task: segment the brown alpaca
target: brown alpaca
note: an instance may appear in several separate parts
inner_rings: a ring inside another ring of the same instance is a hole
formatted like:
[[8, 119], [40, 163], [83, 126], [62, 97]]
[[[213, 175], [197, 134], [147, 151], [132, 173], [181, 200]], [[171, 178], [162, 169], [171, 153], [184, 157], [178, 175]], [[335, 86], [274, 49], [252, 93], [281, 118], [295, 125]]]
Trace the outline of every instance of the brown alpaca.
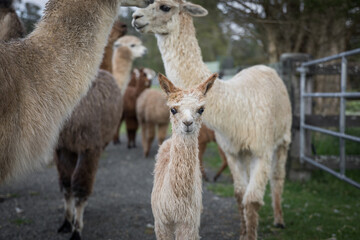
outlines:
[[166, 97], [163, 93], [158, 90], [154, 89], [146, 89], [139, 97], [136, 104], [136, 110], [137, 118], [141, 127], [142, 133], [142, 143], [144, 155], [146, 157], [148, 157], [152, 142], [155, 136], [155, 128], [157, 125], [158, 131], [158, 143], [160, 146], [166, 137], [169, 123], [170, 122], [169, 117], [168, 107], [166, 105]]
[[124, 95], [124, 107], [123, 118], [126, 122], [126, 126], [128, 139], [128, 148], [136, 147], [136, 134], [138, 127], [138, 121], [136, 115], [136, 105], [137, 99], [143, 91], [151, 86], [151, 82], [152, 76], [155, 76], [155, 74], [151, 75], [146, 74], [146, 70], [142, 69], [138, 70], [139, 69], [134, 69], [135, 74], [132, 74], [132, 82], [134, 79], [136, 86], [132, 87], [128, 86]]
[[98, 74], [86, 96], [80, 102], [73, 112], [70, 119], [66, 122], [60, 134], [58, 146], [56, 152], [55, 160], [59, 175], [59, 180], [60, 188], [64, 191], [65, 205], [65, 219], [63, 225], [59, 228], [58, 232], [73, 232], [71, 239], [80, 239], [81, 231], [83, 227], [83, 213], [88, 198], [92, 191], [99, 159], [101, 154], [106, 146], [111, 140], [116, 130], [118, 120], [121, 116], [122, 112], [122, 98], [120, 90], [111, 74], [103, 70], [99, 70]]
[[162, 144], [156, 157], [156, 163], [154, 173], [154, 184], [152, 192], [151, 201], [152, 209], [155, 221], [155, 232], [158, 240], [168, 240], [172, 239], [183, 240], [196, 240], [200, 239], [199, 234], [200, 220], [202, 208], [202, 187], [200, 165], [198, 159], [198, 136], [202, 122], [202, 115], [206, 108], [206, 99], [207, 93], [212, 87], [218, 75], [214, 74], [207, 80], [195, 87], [188, 90], [182, 90], [176, 87], [167, 79], [163, 76], [159, 75], [160, 86], [167, 93], [167, 104], [171, 111], [172, 137]]
[[114, 24], [108, 39], [107, 45], [106, 45], [103, 58], [100, 68], [109, 72], [112, 73], [112, 62], [113, 50], [113, 46], [116, 40], [125, 35], [127, 31], [127, 28], [126, 24], [122, 23], [121, 21], [117, 20]]
[[130, 4], [144, 7], [154, 0], [99, 0], [85, 1], [49, 0], [46, 6], [42, 20], [38, 23], [36, 29], [24, 39], [7, 43], [0, 42], [0, 116], [1, 120], [0, 129], [0, 183], [35, 168], [51, 159], [59, 134], [64, 122], [88, 90], [99, 67], [110, 30], [117, 13], [120, 3]]
[[25, 29], [21, 21], [17, 15], [12, 5], [13, 4], [13, 0], [1, 0], [0, 3], [0, 40], [4, 41], [8, 41], [12, 39], [23, 38], [25, 35]]
[[[206, 149], [207, 144], [211, 142], [216, 142], [215, 133], [214, 131], [210, 129], [204, 124], [202, 124], [199, 135], [198, 139], [199, 147], [199, 158], [202, 175], [204, 179], [204, 180], [208, 181], [203, 164], [203, 155]], [[219, 153], [222, 161], [222, 165], [214, 177], [214, 181], [216, 181], [227, 166], [227, 162], [225, 154], [221, 148], [222, 147], [218, 146]]]
[[[133, 61], [137, 58], [141, 57], [146, 54], [147, 50], [143, 45], [141, 40], [134, 36], [124, 36], [119, 39], [115, 42], [114, 47], [115, 48], [112, 60], [113, 74], [116, 80], [121, 91], [122, 95], [124, 95], [128, 85], [131, 79], [131, 72]], [[119, 119], [118, 124], [118, 130], [114, 135], [113, 140], [114, 144], [120, 143], [119, 139], [119, 135], [122, 119]]]

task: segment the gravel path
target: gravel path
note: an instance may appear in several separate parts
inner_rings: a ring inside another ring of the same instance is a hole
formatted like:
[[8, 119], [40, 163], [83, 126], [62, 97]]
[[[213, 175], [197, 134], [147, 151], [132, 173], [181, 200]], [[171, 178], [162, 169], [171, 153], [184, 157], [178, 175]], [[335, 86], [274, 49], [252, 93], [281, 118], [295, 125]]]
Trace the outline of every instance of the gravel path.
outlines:
[[[89, 200], [84, 216], [83, 240], [113, 240], [117, 239], [126, 240], [154, 240], [155, 236], [152, 228], [153, 222], [150, 201], [153, 177], [154, 157], [157, 150], [156, 144], [154, 142], [149, 159], [143, 159], [141, 145], [138, 140], [138, 148], [131, 150], [126, 149], [125, 139], [122, 135], [122, 144], [118, 146], [110, 145], [103, 154], [99, 167], [93, 193]], [[63, 219], [63, 208], [62, 195], [59, 191], [56, 168], [52, 166], [28, 175], [24, 178], [0, 187], [0, 240], [28, 240], [32, 239], [43, 240], [62, 240], [69, 239], [70, 235], [57, 234], [56, 232]], [[204, 183], [203, 201], [204, 209], [202, 216], [200, 235], [207, 240], [217, 240], [238, 239], [239, 219], [235, 198], [221, 198], [206, 190], [206, 185], [212, 183]], [[210, 172], [210, 177], [214, 174]]]

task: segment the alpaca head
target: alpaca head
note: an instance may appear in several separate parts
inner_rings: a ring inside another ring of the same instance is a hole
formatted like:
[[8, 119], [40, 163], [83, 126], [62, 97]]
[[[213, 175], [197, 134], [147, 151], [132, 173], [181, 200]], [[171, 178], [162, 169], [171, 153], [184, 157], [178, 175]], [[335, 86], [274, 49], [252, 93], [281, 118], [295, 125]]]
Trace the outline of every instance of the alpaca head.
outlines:
[[133, 19], [132, 24], [139, 32], [146, 33], [151, 33], [163, 35], [170, 34], [180, 28], [179, 27], [182, 13], [188, 15], [192, 17], [199, 17], [206, 16], [208, 12], [207, 10], [200, 6], [192, 3], [181, 0], [155, 0], [155, 2], [146, 8], [136, 10], [133, 15]]
[[114, 57], [126, 58], [130, 60], [141, 57], [146, 54], [147, 50], [145, 46], [143, 46], [142, 41], [138, 38], [137, 37], [128, 35], [120, 38], [114, 43]]
[[218, 75], [214, 74], [208, 78], [208, 79], [197, 86], [191, 89], [185, 90], [178, 88], [171, 83], [166, 77], [159, 73], [159, 81], [160, 85], [163, 90], [167, 95], [167, 104], [170, 109], [170, 117], [172, 125], [173, 132], [179, 135], [190, 135], [194, 134], [197, 136], [201, 127], [202, 121], [202, 115], [205, 110], [206, 95], [213, 85]]

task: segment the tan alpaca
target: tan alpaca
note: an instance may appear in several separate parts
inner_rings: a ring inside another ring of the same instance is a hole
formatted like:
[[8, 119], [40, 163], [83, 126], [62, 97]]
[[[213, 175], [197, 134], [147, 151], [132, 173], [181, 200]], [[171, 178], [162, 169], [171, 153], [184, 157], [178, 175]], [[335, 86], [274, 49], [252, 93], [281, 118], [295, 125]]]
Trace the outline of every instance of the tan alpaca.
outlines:
[[47, 3], [42, 20], [38, 23], [36, 29], [23, 40], [6, 43], [0, 43], [0, 168], [0, 183], [10, 178], [35, 168], [51, 158], [61, 128], [65, 119], [69, 116], [76, 105], [89, 88], [97, 72], [112, 24], [116, 16], [120, 3], [136, 5], [144, 8], [153, 0], [100, 0], [84, 1], [51, 0]]
[[[114, 44], [114, 52], [112, 60], [113, 75], [118, 85], [121, 90], [121, 95], [124, 96], [126, 90], [129, 83], [131, 79], [131, 73], [133, 62], [136, 58], [142, 57], [147, 51], [146, 47], [143, 46], [142, 41], [138, 38], [134, 36], [125, 36], [118, 39]], [[121, 117], [118, 123], [118, 130], [115, 134], [113, 138], [114, 145], [120, 143], [119, 137], [119, 133], [121, 125]]]
[[146, 157], [148, 157], [153, 140], [155, 136], [155, 128], [157, 128], [157, 133], [158, 143], [160, 146], [165, 139], [167, 134], [169, 122], [169, 113], [168, 109], [166, 105], [166, 97], [163, 93], [158, 90], [154, 89], [146, 89], [139, 97], [136, 104], [136, 108], [137, 118], [139, 123], [141, 127], [142, 135], [142, 143], [144, 155]]
[[13, 4], [13, 0], [1, 0], [0, 3], [0, 40], [4, 41], [8, 41], [12, 39], [21, 38], [25, 36], [25, 29], [21, 21], [17, 15], [12, 5]]
[[115, 41], [126, 34], [127, 30], [127, 28], [126, 24], [122, 23], [122, 22], [118, 20], [114, 22], [114, 23], [108, 39], [108, 41], [104, 51], [104, 54], [102, 62], [100, 65], [100, 69], [102, 69], [112, 73], [112, 60], [114, 45]]
[[206, 95], [213, 85], [218, 75], [213, 75], [207, 80], [196, 87], [189, 90], [182, 90], [176, 87], [160, 73], [159, 78], [160, 85], [167, 95], [167, 104], [170, 109], [171, 114], [172, 132], [172, 137], [164, 142], [161, 146], [157, 155], [154, 176], [154, 184], [151, 199], [152, 209], [155, 221], [155, 229], [157, 240], [170, 240], [174, 239], [181, 240], [195, 240], [200, 239], [199, 234], [200, 220], [202, 208], [202, 186], [200, 166], [198, 158], [198, 136], [202, 122], [201, 116], [205, 109]]
[[[217, 81], [207, 97], [208, 108], [204, 115], [204, 123], [215, 131], [217, 141], [225, 153], [234, 181], [235, 195], [238, 203], [241, 221], [240, 239], [252, 240], [257, 238], [258, 212], [263, 203], [264, 192], [269, 178], [271, 183], [274, 213], [274, 222], [276, 226], [284, 227], [281, 205], [281, 197], [285, 175], [285, 165], [288, 147], [291, 140], [291, 108], [289, 98], [285, 87], [282, 81], [274, 70], [265, 66], [255, 66], [242, 71], [229, 81]], [[164, 63], [167, 75], [176, 85], [186, 88], [195, 86], [211, 73], [203, 62], [200, 48], [196, 38], [192, 17], [206, 16], [207, 11], [200, 6], [180, 0], [157, 0], [146, 9], [138, 9], [133, 16], [133, 25], [141, 32], [155, 33]]]

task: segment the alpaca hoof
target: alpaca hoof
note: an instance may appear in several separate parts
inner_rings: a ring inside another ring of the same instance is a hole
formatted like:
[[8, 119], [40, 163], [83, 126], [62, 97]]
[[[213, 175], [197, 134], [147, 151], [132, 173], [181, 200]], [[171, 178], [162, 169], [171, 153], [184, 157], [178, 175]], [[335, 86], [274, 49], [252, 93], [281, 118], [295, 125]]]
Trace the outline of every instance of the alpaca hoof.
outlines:
[[58, 230], [58, 233], [71, 233], [72, 231], [72, 227], [71, 223], [67, 220], [65, 219], [62, 225]]
[[209, 182], [209, 180], [207, 176], [205, 174], [203, 177], [204, 181]]
[[218, 178], [216, 175], [213, 179], [213, 182], [216, 182]]
[[81, 236], [79, 232], [78, 231], [74, 231], [72, 234], [71, 238], [69, 239], [72, 240], [81, 240]]
[[275, 224], [275, 226], [276, 228], [285, 229], [285, 225], [281, 223], [279, 223]]
[[118, 145], [121, 144], [120, 140], [118, 139], [113, 139], [113, 143], [114, 145]]

